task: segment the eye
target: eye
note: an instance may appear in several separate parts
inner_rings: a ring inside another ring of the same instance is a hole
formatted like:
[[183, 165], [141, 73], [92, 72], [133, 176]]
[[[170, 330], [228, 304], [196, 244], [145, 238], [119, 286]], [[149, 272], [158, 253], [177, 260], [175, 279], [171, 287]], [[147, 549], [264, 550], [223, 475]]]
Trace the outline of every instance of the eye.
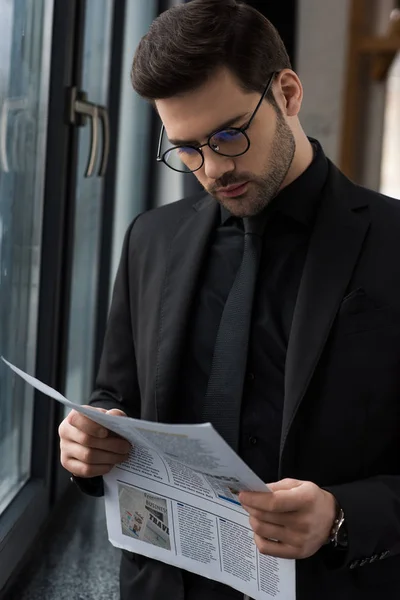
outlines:
[[195, 148], [189, 147], [182, 147], [184, 146], [176, 148], [176, 152], [181, 156], [183, 155], [192, 156], [198, 152]]
[[213, 137], [216, 141], [222, 142], [226, 142], [235, 141], [241, 137], [242, 135], [241, 131], [239, 131], [235, 129], [227, 129], [216, 133]]

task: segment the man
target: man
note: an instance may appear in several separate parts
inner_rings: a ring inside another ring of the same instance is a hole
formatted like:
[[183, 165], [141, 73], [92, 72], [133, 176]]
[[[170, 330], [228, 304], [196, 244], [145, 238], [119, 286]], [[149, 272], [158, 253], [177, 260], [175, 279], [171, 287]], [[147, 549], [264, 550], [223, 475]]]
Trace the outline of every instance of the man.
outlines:
[[[396, 201], [352, 184], [325, 156], [318, 142], [307, 138], [298, 119], [303, 92], [277, 31], [257, 11], [235, 0], [195, 0], [162, 13], [139, 44], [133, 63], [132, 79], [135, 90], [153, 103], [163, 122], [157, 158], [176, 170], [194, 173], [206, 192], [139, 216], [127, 231], [117, 278], [99, 373], [90, 405], [119, 414], [167, 422], [203, 422], [209, 419], [252, 469], [271, 487], [272, 494], [244, 493], [239, 497], [248, 514], [259, 552], [296, 560], [296, 583], [298, 600], [400, 598], [400, 278], [396, 258], [400, 253], [400, 208]], [[121, 598], [155, 600], [170, 598], [223, 600], [242, 597], [237, 591], [158, 562], [124, 552], [121, 565]], [[130, 446], [73, 411], [60, 427], [62, 463], [89, 493], [101, 494], [101, 476], [125, 458]]]

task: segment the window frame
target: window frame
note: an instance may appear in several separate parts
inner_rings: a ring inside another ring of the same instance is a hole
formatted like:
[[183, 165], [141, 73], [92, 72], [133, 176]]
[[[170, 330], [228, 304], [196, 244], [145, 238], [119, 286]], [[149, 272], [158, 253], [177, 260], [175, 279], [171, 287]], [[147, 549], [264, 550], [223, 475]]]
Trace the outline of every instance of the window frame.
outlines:
[[[36, 361], [35, 375], [50, 385], [58, 386], [59, 374], [60, 321], [63, 309], [63, 278], [58, 275], [63, 272], [64, 244], [65, 191], [68, 187], [66, 173], [58, 166], [66, 164], [70, 142], [70, 128], [64, 124], [65, 103], [64, 99], [65, 83], [72, 76], [73, 62], [75, 21], [78, 0], [54, 0], [51, 17], [52, 23], [49, 58], [50, 66], [48, 93], [47, 122], [53, 125], [47, 128], [41, 244], [40, 280], [36, 348]], [[0, 516], [0, 598], [6, 598], [17, 574], [19, 565], [28, 557], [33, 544], [50, 513], [54, 500], [54, 463], [58, 458], [56, 428], [60, 410], [57, 404], [35, 391], [34, 398], [30, 478]], [[46, 32], [51, 22], [45, 21], [43, 27]], [[60, 198], [60, 202], [54, 203], [54, 197]]]

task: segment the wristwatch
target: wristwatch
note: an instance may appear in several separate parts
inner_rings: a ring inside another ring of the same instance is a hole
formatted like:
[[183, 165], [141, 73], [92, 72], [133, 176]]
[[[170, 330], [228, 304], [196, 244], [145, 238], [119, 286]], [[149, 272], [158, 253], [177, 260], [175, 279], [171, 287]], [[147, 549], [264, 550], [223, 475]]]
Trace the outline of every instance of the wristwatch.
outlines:
[[348, 539], [346, 522], [344, 512], [342, 508], [338, 505], [338, 510], [331, 532], [329, 539], [329, 543], [335, 548], [347, 548], [348, 544]]

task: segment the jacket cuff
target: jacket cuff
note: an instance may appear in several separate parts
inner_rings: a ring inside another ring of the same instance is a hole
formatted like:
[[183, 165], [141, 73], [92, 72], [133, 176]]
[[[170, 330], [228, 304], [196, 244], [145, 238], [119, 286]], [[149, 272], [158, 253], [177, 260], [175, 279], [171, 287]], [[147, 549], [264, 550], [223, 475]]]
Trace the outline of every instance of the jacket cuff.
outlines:
[[95, 497], [100, 497], [104, 495], [104, 490], [103, 477], [101, 476], [90, 478], [83, 478], [71, 476], [71, 482], [75, 483], [82, 493]]
[[327, 487], [323, 488], [333, 495], [344, 512], [348, 538], [348, 547], [344, 549], [322, 548], [320, 553], [327, 567], [333, 569], [354, 569], [386, 558], [400, 552], [400, 523], [398, 516], [400, 509], [400, 497], [396, 495], [391, 486], [386, 485], [382, 478], [375, 478], [351, 483]]

